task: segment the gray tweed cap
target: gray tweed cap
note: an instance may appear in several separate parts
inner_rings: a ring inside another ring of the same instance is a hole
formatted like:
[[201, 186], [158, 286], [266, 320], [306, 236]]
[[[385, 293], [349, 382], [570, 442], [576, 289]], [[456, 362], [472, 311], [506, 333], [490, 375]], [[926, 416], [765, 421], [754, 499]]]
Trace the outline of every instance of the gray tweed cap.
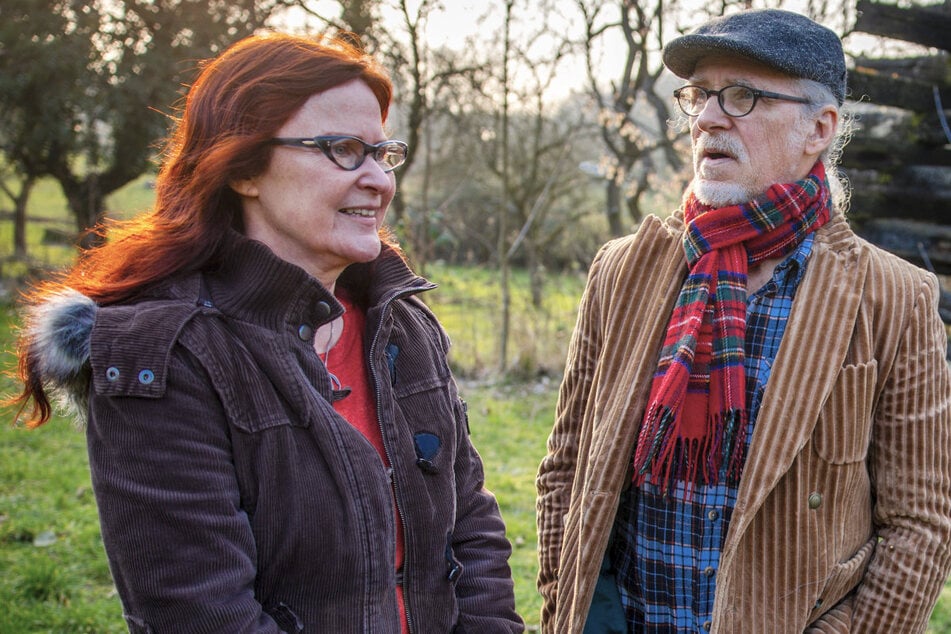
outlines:
[[714, 19], [688, 34], [678, 37], [667, 44], [663, 51], [663, 63], [675, 74], [682, 78], [690, 77], [701, 57], [713, 53], [729, 53], [749, 58], [792, 76], [814, 80], [829, 87], [839, 104], [843, 103], [846, 93], [846, 70], [845, 59], [840, 39], [833, 31], [800, 14], [784, 10], [767, 9], [745, 11]]

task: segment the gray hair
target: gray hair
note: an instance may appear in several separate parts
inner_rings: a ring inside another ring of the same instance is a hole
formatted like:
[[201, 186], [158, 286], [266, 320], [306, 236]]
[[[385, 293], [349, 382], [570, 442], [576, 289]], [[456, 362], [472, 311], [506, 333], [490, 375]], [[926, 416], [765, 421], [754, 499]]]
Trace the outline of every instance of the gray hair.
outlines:
[[842, 156], [845, 147], [851, 138], [854, 128], [854, 119], [852, 113], [846, 107], [838, 105], [838, 101], [828, 86], [813, 80], [801, 78], [796, 80], [800, 93], [811, 102], [804, 106], [803, 119], [809, 119], [815, 116], [826, 106], [831, 106], [837, 110], [838, 114], [837, 126], [832, 141], [819, 157], [826, 169], [832, 197], [833, 209], [844, 214], [848, 208], [851, 191], [847, 178], [839, 169]]

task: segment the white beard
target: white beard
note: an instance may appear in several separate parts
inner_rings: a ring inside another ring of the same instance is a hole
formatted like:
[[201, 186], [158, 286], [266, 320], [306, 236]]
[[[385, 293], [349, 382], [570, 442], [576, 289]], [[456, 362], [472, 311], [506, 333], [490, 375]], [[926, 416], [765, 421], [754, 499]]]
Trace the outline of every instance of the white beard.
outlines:
[[754, 197], [748, 190], [738, 183], [705, 180], [699, 177], [695, 176], [692, 184], [693, 192], [699, 202], [710, 207], [717, 208], [735, 205], [749, 201]]

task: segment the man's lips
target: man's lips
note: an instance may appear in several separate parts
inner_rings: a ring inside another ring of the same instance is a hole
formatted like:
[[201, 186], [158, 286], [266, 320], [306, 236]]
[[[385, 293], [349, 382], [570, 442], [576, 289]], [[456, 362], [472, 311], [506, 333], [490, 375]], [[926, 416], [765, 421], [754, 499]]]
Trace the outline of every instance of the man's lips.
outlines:
[[700, 153], [699, 159], [695, 164], [695, 169], [698, 174], [708, 177], [714, 177], [719, 170], [728, 168], [735, 163], [737, 159], [734, 155], [727, 152], [712, 150], [705, 150]]
[[704, 148], [701, 152], [701, 160], [720, 160], [725, 159], [732, 160], [736, 159], [735, 155], [727, 150], [719, 148]]
[[703, 134], [695, 142], [695, 155], [698, 163], [706, 162], [731, 161], [739, 160], [743, 153], [742, 149], [736, 141], [736, 140], [726, 136], [716, 136]]

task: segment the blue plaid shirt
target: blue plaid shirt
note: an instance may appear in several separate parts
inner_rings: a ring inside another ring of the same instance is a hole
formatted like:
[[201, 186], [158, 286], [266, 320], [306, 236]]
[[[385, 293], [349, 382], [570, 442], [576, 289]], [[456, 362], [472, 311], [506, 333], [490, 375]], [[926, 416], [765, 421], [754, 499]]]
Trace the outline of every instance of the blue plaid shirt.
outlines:
[[[688, 498], [683, 482], [670, 486], [665, 496], [649, 479], [641, 488], [628, 490], [621, 498], [610, 556], [631, 633], [704, 632], [710, 629], [720, 554], [737, 496], [737, 488], [724, 485], [706, 486], [694, 485]], [[745, 348], [746, 400], [748, 408], [747, 448], [750, 442], [765, 386], [785, 329], [795, 293], [804, 274], [814, 237], [811, 233], [775, 270], [770, 281], [748, 297]]]

